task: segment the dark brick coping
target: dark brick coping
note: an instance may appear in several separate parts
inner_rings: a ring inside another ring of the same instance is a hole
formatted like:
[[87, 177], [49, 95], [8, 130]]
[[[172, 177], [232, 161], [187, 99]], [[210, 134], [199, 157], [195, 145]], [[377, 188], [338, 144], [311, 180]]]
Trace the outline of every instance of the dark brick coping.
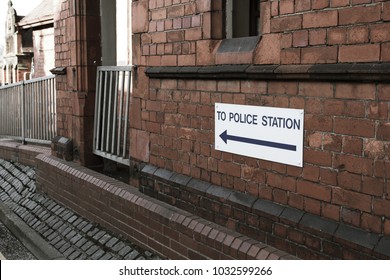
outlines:
[[159, 79], [234, 79], [263, 80], [307, 80], [340, 81], [370, 82], [374, 81], [383, 82], [390, 82], [390, 63], [340, 63], [338, 64], [293, 65], [253, 65], [249, 64], [239, 65], [225, 65], [203, 66], [170, 66], [148, 67], [145, 72], [148, 77]]
[[390, 259], [390, 237], [368, 232], [360, 229], [315, 215], [300, 210], [252, 196], [244, 193], [240, 193], [193, 178], [181, 175], [179, 181], [177, 174], [166, 170], [147, 165], [141, 171], [141, 187], [151, 195], [151, 191], [147, 186], [147, 181], [152, 181], [167, 185], [176, 185], [184, 191], [188, 191], [190, 193], [201, 194], [207, 197], [248, 213], [258, 215], [258, 217], [264, 217], [278, 224], [290, 225], [293, 228], [298, 229], [328, 241], [341, 244], [341, 246], [363, 251], [368, 257]]
[[21, 143], [11, 140], [3, 139], [0, 142], [0, 158], [11, 161], [20, 163], [21, 164], [29, 166], [35, 166], [35, 158], [38, 154], [42, 154], [51, 155], [51, 148], [49, 147], [33, 145], [25, 145]]
[[[195, 215], [145, 195], [135, 188], [72, 162], [66, 162], [52, 156], [41, 154], [36, 157], [37, 167], [37, 189], [46, 194], [83, 216], [102, 225], [108, 229], [124, 236], [139, 246], [146, 248], [170, 259], [294, 259], [297, 258], [285, 252], [206, 220]], [[183, 176], [177, 176], [176, 184], [182, 182]], [[169, 172], [161, 172], [161, 176], [168, 176]]]

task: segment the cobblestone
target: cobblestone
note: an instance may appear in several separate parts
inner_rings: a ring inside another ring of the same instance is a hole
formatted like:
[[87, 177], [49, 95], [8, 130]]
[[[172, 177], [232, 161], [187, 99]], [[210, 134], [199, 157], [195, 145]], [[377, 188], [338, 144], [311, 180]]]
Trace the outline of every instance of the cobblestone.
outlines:
[[36, 192], [35, 179], [35, 170], [30, 167], [0, 159], [0, 200], [17, 215], [28, 225], [37, 232], [50, 244], [63, 254], [66, 259], [73, 260], [86, 260], [90, 259], [99, 260], [135, 260], [144, 259], [151, 260], [162, 259], [152, 252], [142, 249], [125, 239], [106, 230], [96, 223], [92, 223], [71, 210], [64, 207], [45, 195]]

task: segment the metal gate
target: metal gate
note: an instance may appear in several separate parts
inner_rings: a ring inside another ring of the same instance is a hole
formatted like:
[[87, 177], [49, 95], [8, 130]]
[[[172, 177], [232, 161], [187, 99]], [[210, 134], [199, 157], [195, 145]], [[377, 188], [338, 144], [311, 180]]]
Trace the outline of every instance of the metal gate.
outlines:
[[96, 99], [95, 104], [94, 135], [93, 152], [97, 155], [126, 165], [130, 165], [129, 154], [130, 141], [128, 136], [129, 122], [129, 112], [131, 85], [131, 66], [126, 66], [122, 67], [118, 66], [108, 67], [98, 67], [97, 74]]

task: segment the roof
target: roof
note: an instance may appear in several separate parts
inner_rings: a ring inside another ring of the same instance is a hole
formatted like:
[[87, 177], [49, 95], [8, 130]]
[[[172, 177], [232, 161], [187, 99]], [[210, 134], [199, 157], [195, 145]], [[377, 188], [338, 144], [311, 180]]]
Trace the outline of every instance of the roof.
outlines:
[[53, 0], [44, 0], [17, 24], [22, 28], [24, 27], [29, 28], [48, 24], [53, 23], [54, 15], [54, 9]]

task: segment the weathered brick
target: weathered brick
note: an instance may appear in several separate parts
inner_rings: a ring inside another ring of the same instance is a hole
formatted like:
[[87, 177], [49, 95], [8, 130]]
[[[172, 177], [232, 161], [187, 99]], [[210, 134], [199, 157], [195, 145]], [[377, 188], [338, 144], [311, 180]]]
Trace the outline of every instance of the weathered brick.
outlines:
[[376, 93], [376, 89], [375, 84], [361, 84], [343, 83], [339, 83], [336, 85], [335, 96], [336, 98], [351, 99], [375, 99]]
[[213, 50], [214, 48], [216, 43], [213, 41], [206, 40], [203, 40], [196, 42], [197, 62], [197, 65], [203, 65], [214, 64], [215, 59], [215, 55], [213, 54]]
[[[390, 85], [388, 84], [379, 84], [378, 87], [378, 96], [379, 100], [390, 101], [390, 95], [389, 93], [390, 89]], [[389, 52], [390, 50], [390, 43], [389, 45]], [[390, 55], [390, 51], [389, 54]], [[390, 58], [390, 56], [388, 57]]]
[[299, 95], [305, 96], [313, 96], [318, 97], [329, 98], [333, 97], [334, 86], [330, 83], [307, 82], [301, 82], [303, 83], [299, 83]]
[[271, 94], [283, 94], [296, 95], [298, 90], [298, 83], [296, 82], [285, 82], [281, 83], [279, 82], [270, 81], [268, 84], [268, 93]]
[[350, 0], [330, 0], [330, 5], [332, 8], [335, 7], [342, 7], [349, 6], [350, 2]]
[[364, 143], [364, 155], [369, 158], [377, 159], [381, 159], [385, 158], [386, 155], [385, 150], [386, 147], [384, 142], [382, 141], [373, 140], [369, 139], [371, 140], [365, 140]]
[[328, 8], [330, 3], [329, 4], [329, 0], [319, 0], [315, 1], [312, 1], [312, 9], [316, 10]]
[[346, 117], [350, 117], [365, 118], [366, 116], [366, 105], [364, 102], [360, 101], [353, 101], [351, 100], [347, 102], [348, 106], [345, 107], [345, 115]]
[[321, 29], [317, 29], [309, 30], [309, 44], [312, 46], [318, 45], [322, 45], [326, 43], [326, 40], [327, 32], [325, 28]]
[[356, 119], [350, 118], [342, 118], [336, 117], [334, 120], [334, 132], [336, 133], [350, 135], [354, 136], [369, 137], [373, 137], [375, 133], [375, 122], [371, 120]]
[[[202, 29], [200, 28], [191, 28], [193, 29], [185, 30], [185, 40], [188, 41], [194, 41], [201, 40], [202, 38]], [[196, 64], [191, 64], [194, 65]]]
[[379, 61], [380, 59], [380, 45], [378, 44], [366, 44], [362, 45], [348, 45], [340, 46], [339, 49], [339, 62], [372, 62]]
[[359, 227], [360, 225], [361, 216], [360, 211], [352, 210], [347, 208], [343, 208], [341, 212], [341, 218], [344, 223], [349, 224], [354, 226]]
[[284, 0], [286, 1], [281, 1], [279, 5], [279, 10], [281, 15], [285, 14], [289, 14], [294, 12], [294, 0]]
[[322, 202], [320, 200], [314, 199], [308, 197], [304, 197], [304, 209], [306, 212], [320, 216], [321, 212], [321, 204]]
[[350, 172], [341, 171], [337, 176], [338, 186], [341, 187], [343, 187], [345, 189], [351, 190], [359, 192], [361, 190], [362, 182], [362, 175], [358, 174], [348, 173]]
[[389, 219], [385, 219], [384, 224], [384, 233], [388, 235], [390, 234], [390, 221]]
[[344, 136], [343, 139], [343, 149], [342, 147], [343, 153], [348, 154], [362, 155], [363, 147], [363, 141], [361, 138], [346, 136]]
[[167, 9], [163, 8], [160, 9], [152, 10], [151, 11], [151, 19], [153, 20], [157, 20], [166, 19], [167, 17]]
[[281, 32], [300, 29], [302, 26], [302, 15], [296, 15], [292, 16], [289, 16], [277, 18], [272, 18], [271, 21], [271, 32]]
[[297, 184], [297, 192], [302, 195], [323, 201], [330, 202], [331, 200], [332, 189], [328, 186], [322, 185], [315, 183], [307, 181], [298, 181]]
[[300, 54], [300, 50], [296, 48], [292, 48], [288, 49], [283, 49], [281, 52], [281, 64], [285, 64], [289, 65], [294, 64], [299, 64], [301, 60]]
[[185, 8], [185, 6], [183, 5], [179, 5], [177, 6], [171, 6], [167, 7], [166, 12], [167, 19], [168, 18], [176, 18], [183, 17], [185, 13], [184, 14]]
[[339, 188], [333, 188], [332, 195], [332, 203], [359, 210], [369, 213], [371, 212], [371, 202], [372, 204], [371, 196]]
[[343, 115], [345, 110], [345, 102], [342, 100], [328, 99], [324, 101], [324, 115], [337, 116]]
[[296, 12], [300, 12], [307, 11], [311, 9], [311, 0], [303, 0], [299, 1], [295, 1], [295, 10]]
[[352, 5], [367, 4], [371, 3], [373, 1], [369, 0], [352, 0], [351, 3]]
[[380, 24], [370, 25], [370, 38], [371, 42], [386, 42], [390, 41], [390, 23], [384, 23]]
[[371, 215], [366, 213], [362, 213], [361, 218], [360, 224], [362, 228], [367, 230], [371, 232], [377, 233], [381, 233], [382, 229], [382, 222], [380, 217], [374, 216]]
[[333, 63], [337, 62], [338, 53], [337, 55], [338, 50], [337, 47], [333, 46], [319, 46], [317, 47], [311, 47], [303, 48], [301, 51], [301, 57], [302, 55], [301, 62], [304, 64], [329, 63]]
[[331, 166], [332, 164], [332, 154], [329, 152], [320, 151], [308, 149], [307, 148], [304, 152], [304, 161], [307, 163], [313, 164], [321, 166]]
[[338, 12], [335, 10], [326, 10], [324, 11], [307, 13], [303, 15], [303, 22], [302, 27], [305, 28], [312, 28], [325, 27], [336, 26], [338, 23]]
[[374, 199], [373, 202], [373, 213], [380, 216], [384, 216], [388, 218], [390, 218], [390, 201], [379, 198], [380, 199]]
[[[280, 64], [280, 43], [281, 35], [279, 34], [264, 34], [261, 40], [260, 41], [259, 45], [256, 49], [255, 56], [255, 63], [260, 64]], [[249, 53], [250, 56], [253, 53]], [[251, 63], [252, 59], [250, 59]]]
[[292, 33], [286, 33], [282, 35], [280, 40], [281, 40], [280, 46], [282, 49], [291, 48], [292, 46]]
[[386, 141], [390, 141], [390, 122], [380, 122], [378, 126], [377, 139], [380, 140]]
[[347, 40], [349, 44], [367, 43], [369, 40], [369, 31], [367, 26], [353, 26], [348, 29], [348, 40]]
[[[301, 99], [297, 98], [297, 99], [300, 103], [302, 105], [297, 108], [303, 108], [305, 109], [307, 114], [318, 114], [322, 112], [322, 104], [319, 98], [308, 98], [304, 103]], [[293, 104], [290, 98], [290, 106], [293, 107]], [[303, 99], [303, 96], [302, 97]]]
[[341, 207], [330, 203], [322, 203], [321, 215], [326, 218], [327, 218], [331, 219], [335, 221], [339, 221], [340, 217], [340, 212]]
[[333, 166], [336, 169], [345, 170], [352, 173], [358, 174], [369, 175], [371, 176], [373, 173], [373, 160], [371, 159], [364, 158], [351, 155], [345, 155], [339, 154], [341, 155], [336, 155], [334, 159]]
[[383, 178], [378, 178], [366, 176], [363, 176], [362, 187], [362, 191], [363, 193], [375, 196], [380, 197], [384, 194], [384, 182]]
[[324, 134], [323, 142], [323, 146], [325, 150], [340, 152], [342, 148], [342, 137], [338, 135], [332, 134]]
[[315, 114], [306, 114], [305, 117], [305, 128], [309, 130], [313, 130], [325, 132], [331, 132], [333, 129], [333, 121], [331, 117], [327, 116], [323, 116]]
[[335, 45], [346, 44], [347, 40], [347, 29], [345, 28], [332, 28], [328, 30], [328, 37], [327, 41], [329, 45]]
[[308, 45], [308, 39], [309, 41], [308, 32], [307, 30], [300, 30], [302, 31], [297, 31], [293, 33], [293, 47], [304, 47]]
[[270, 11], [271, 9], [271, 16], [274, 17], [279, 15], [279, 2], [277, 1], [273, 1], [269, 4], [271, 4]]
[[383, 2], [382, 15], [382, 19], [386, 21], [390, 20], [390, 2], [385, 2], [384, 4]]
[[380, 3], [372, 6], [359, 6], [348, 8], [340, 9], [339, 12], [339, 24], [342, 25], [354, 24], [359, 23], [363, 23], [379, 21], [381, 17], [381, 7]]
[[240, 177], [241, 173], [241, 169], [240, 166], [234, 163], [230, 162], [221, 161], [219, 162], [218, 163], [218, 171], [221, 173], [237, 177]]

